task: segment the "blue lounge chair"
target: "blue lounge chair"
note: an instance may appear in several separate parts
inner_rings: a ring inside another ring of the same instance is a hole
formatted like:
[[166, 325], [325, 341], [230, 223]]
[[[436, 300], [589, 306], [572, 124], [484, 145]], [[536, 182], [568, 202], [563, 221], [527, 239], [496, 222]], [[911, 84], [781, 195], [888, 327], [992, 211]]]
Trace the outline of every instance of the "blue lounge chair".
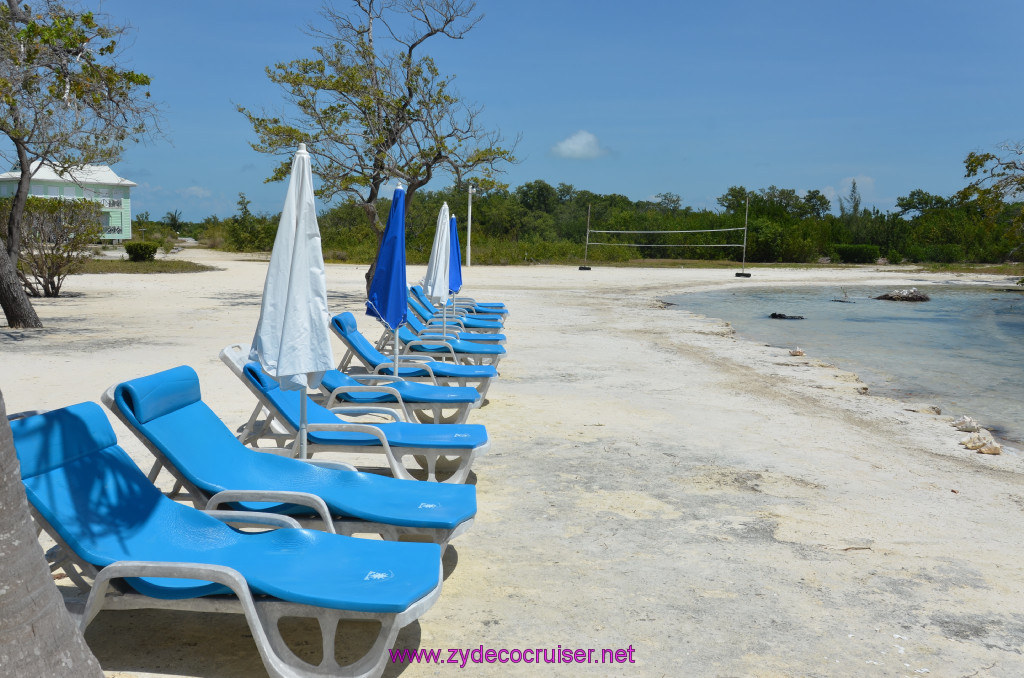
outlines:
[[472, 331], [473, 334], [485, 336], [500, 333], [503, 324], [497, 321], [491, 321], [479, 320], [462, 315], [457, 317], [453, 314], [448, 314], [443, 316], [437, 315], [432, 310], [428, 310], [411, 291], [406, 298], [413, 317], [418, 321], [430, 328], [437, 327], [456, 328], [461, 332]]
[[182, 366], [111, 386], [103, 395], [103, 403], [144, 443], [157, 460], [148, 477], [154, 481], [161, 467], [165, 467], [187, 491], [197, 508], [216, 508], [224, 503], [242, 510], [279, 512], [301, 518], [312, 513], [327, 531], [345, 534], [376, 534], [393, 541], [408, 536], [425, 537], [445, 547], [449, 541], [469, 528], [476, 513], [476, 494], [474, 486], [421, 483], [359, 472], [353, 467], [335, 462], [308, 462], [257, 452], [243, 445], [202, 400], [198, 376], [191, 367]]
[[[464, 386], [473, 386], [484, 398], [493, 379], [498, 376], [497, 370], [492, 366], [465, 365], [435, 361], [426, 356], [399, 355], [398, 376], [411, 380], [426, 380], [435, 383]], [[383, 354], [359, 332], [354, 316], [347, 312], [333, 317], [330, 325], [332, 330], [346, 346], [347, 350], [339, 364], [339, 370], [346, 371], [353, 359], [358, 360], [364, 368], [373, 373], [394, 374], [394, 364], [392, 358]]]
[[423, 423], [466, 423], [470, 410], [480, 407], [484, 398], [472, 387], [442, 386], [408, 381], [392, 375], [350, 375], [337, 370], [329, 370], [324, 375], [320, 386], [325, 398], [323, 405], [328, 409], [338, 406], [365, 406], [378, 405], [395, 407], [404, 412], [408, 421], [417, 420]]
[[389, 416], [393, 421], [371, 425], [347, 421], [342, 415], [357, 413], [355, 408], [328, 410], [299, 391], [285, 390], [255, 362], [243, 362], [230, 352], [222, 350], [221, 358], [257, 399], [257, 404], [251, 416], [241, 429], [238, 438], [245, 444], [257, 447], [269, 441], [279, 448], [291, 446], [293, 455], [298, 451], [297, 439], [300, 422], [301, 397], [307, 398], [308, 454], [320, 452], [349, 453], [384, 453], [394, 477], [414, 480], [402, 460], [411, 455], [427, 474], [427, 480], [438, 481], [436, 471], [452, 472], [443, 482], [464, 483], [468, 476], [473, 460], [487, 450], [490, 444], [484, 426], [473, 424], [424, 424], [399, 421], [393, 410], [385, 408], [363, 408], [362, 412]]
[[[458, 306], [454, 307], [448, 303], [447, 308], [449, 314], [454, 313], [459, 316], [499, 322], [503, 324], [507, 313], [507, 309], [503, 309], [495, 308], [491, 310], [474, 306], [467, 308]], [[440, 318], [441, 310], [426, 294], [420, 285], [413, 285], [410, 290], [420, 302], [429, 310], [432, 310]]]
[[[54, 561], [83, 592], [90, 589], [83, 575], [94, 579], [80, 619], [83, 631], [102, 608], [125, 609], [154, 608], [243, 613], [268, 673], [276, 677], [340, 675], [361, 676], [380, 675], [399, 629], [417, 618], [431, 606], [441, 591], [441, 551], [437, 544], [403, 543], [359, 539], [302, 529], [288, 516], [234, 512], [203, 512], [168, 499], [152, 484], [118, 445], [115, 434], [101, 408], [93, 402], [11, 421], [22, 478], [35, 520], [58, 544]], [[338, 666], [334, 649], [339, 620], [379, 621], [381, 628], [371, 649], [353, 665]], [[280, 634], [279, 621], [285, 617], [314, 618], [320, 623], [323, 648], [320, 665], [308, 664], [293, 653]], [[257, 533], [239, 531], [223, 521], [286, 527]], [[110, 586], [120, 580], [124, 587]]]
[[[450, 313], [452, 309], [460, 310], [469, 314], [477, 314], [499, 316], [503, 319], [508, 314], [508, 310], [504, 303], [496, 302], [480, 302], [468, 297], [456, 297], [454, 301], [449, 298], [443, 300], [442, 305], [446, 305]], [[426, 294], [425, 290], [421, 286], [417, 285], [412, 287], [416, 292], [418, 297], [427, 301], [432, 301]], [[430, 303], [436, 308], [438, 304]]]
[[[426, 323], [420, 320], [421, 315], [417, 312], [407, 315], [406, 325], [418, 337], [422, 338], [426, 335], [435, 335], [479, 343], [487, 343], [506, 344], [506, 335], [495, 332], [470, 332], [465, 330], [463, 325], [450, 321], [433, 321]], [[410, 298], [408, 304], [415, 312], [415, 307], [423, 308], [418, 302]]]
[[[398, 328], [398, 336], [403, 352], [426, 355], [441, 361], [448, 359], [457, 364], [497, 366], [506, 353], [505, 348], [498, 344], [471, 342], [456, 338], [447, 338], [438, 333], [417, 337], [406, 324]], [[386, 331], [382, 337], [382, 342], [390, 343], [391, 333]], [[378, 342], [378, 349], [384, 349], [382, 343]]]
[[[471, 410], [482, 406], [483, 399], [478, 391], [470, 387], [446, 386], [408, 381], [392, 375], [368, 374], [349, 374], [336, 370], [329, 370], [324, 374], [320, 387], [320, 397], [313, 397], [327, 409], [342, 408], [358, 409], [377, 406], [393, 408], [402, 413], [404, 421], [418, 421], [422, 423], [466, 423]], [[248, 362], [249, 348], [238, 344], [232, 344], [221, 351], [234, 363], [242, 365]]]

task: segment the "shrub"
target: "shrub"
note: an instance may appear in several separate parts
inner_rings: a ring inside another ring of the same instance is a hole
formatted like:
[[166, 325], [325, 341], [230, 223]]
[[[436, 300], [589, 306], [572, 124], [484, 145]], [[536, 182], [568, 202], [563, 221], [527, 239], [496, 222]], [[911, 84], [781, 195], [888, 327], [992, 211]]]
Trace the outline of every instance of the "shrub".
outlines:
[[840, 260], [844, 263], [866, 264], [876, 262], [880, 257], [879, 247], [874, 245], [853, 245], [839, 244], [835, 246], [836, 252]]
[[125, 249], [130, 261], [135, 261], [137, 262], [154, 260], [156, 252], [158, 248], [158, 244], [154, 242], [149, 242], [143, 241], [141, 242], [129, 242], [125, 243]]
[[939, 263], [952, 263], [961, 262], [966, 259], [966, 254], [962, 246], [954, 244], [943, 244], [941, 245], [933, 245], [927, 249], [927, 259]]
[[[28, 294], [32, 296], [58, 297], [65, 277], [80, 271], [91, 256], [89, 245], [102, 235], [101, 211], [97, 203], [88, 201], [28, 196], [22, 221], [22, 235], [17, 273]], [[0, 202], [0, 214], [5, 222], [11, 210], [12, 199], [5, 199]]]

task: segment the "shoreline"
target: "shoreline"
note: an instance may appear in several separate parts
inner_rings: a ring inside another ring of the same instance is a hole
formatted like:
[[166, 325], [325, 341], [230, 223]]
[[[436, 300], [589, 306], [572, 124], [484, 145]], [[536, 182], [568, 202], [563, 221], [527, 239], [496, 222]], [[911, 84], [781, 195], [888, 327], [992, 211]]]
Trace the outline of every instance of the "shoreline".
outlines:
[[[485, 405], [469, 421], [486, 425], [493, 447], [474, 464], [479, 513], [473, 527], [450, 546], [443, 593], [426, 615], [400, 633], [396, 648], [636, 648], [630, 672], [645, 675], [864, 675], [912, 675], [920, 669], [939, 675], [1024, 675], [1024, 562], [1024, 536], [1018, 528], [1024, 507], [1024, 464], [1014, 455], [987, 457], [958, 446], [962, 434], [937, 415], [908, 411], [902, 402], [860, 393], [857, 377], [809, 357], [739, 339], [729, 325], [668, 311], [658, 299], [681, 290], [735, 284], [731, 271], [700, 269], [595, 269], [474, 266], [463, 271], [467, 295], [509, 304], [508, 352]], [[41, 332], [0, 329], [0, 385], [10, 411], [53, 408], [97, 398], [108, 385], [181, 364], [191, 364], [199, 374], [203, 398], [231, 429], [247, 419], [255, 401], [216, 355], [229, 342], [250, 340], [255, 327], [267, 263], [221, 253], [189, 250], [175, 256], [217, 264], [222, 270], [194, 274], [73, 276], [64, 286], [76, 296], [36, 304], [46, 326]], [[109, 676], [261, 676], [261, 663], [243, 625], [231, 618], [144, 611], [100, 613], [85, 636]], [[366, 266], [327, 265], [331, 312], [352, 311], [371, 340], [379, 333], [360, 310]], [[901, 287], [962, 276], [851, 269], [828, 272], [829, 282], [867, 280]], [[823, 272], [775, 268], [756, 275], [761, 282], [813, 284]], [[149, 454], [118, 421], [112, 421], [122, 447], [146, 469]], [[474, 665], [479, 675], [526, 674], [537, 666]], [[437, 666], [411, 665], [384, 673], [410, 678], [437, 673]], [[580, 667], [551, 665], [542, 670], [556, 676], [578, 675]], [[424, 267], [409, 266], [408, 280], [422, 278]]]
[[[997, 425], [986, 425], [987, 414], [982, 410], [966, 410], [961, 407], [955, 409], [947, 404], [952, 396], [949, 392], [943, 393], [936, 392], [915, 394], [900, 388], [898, 380], [888, 387], [875, 380], [865, 381], [856, 368], [838, 366], [845, 360], [817, 352], [808, 352], [806, 357], [820, 362], [835, 361], [837, 369], [846, 373], [855, 381], [864, 383], [869, 390], [867, 394], [896, 401], [912, 409], [939, 406], [930, 404], [929, 400], [936, 400], [942, 403], [940, 416], [946, 417], [951, 421], [958, 416], [969, 416], [980, 422], [1002, 446], [1004, 453], [1019, 455], [1024, 451], [1024, 438], [1011, 438], [1010, 432]], [[1003, 284], [987, 280], [949, 280], [940, 282], [919, 283], [924, 290], [930, 287], [959, 287], [991, 289], [995, 291], [1024, 294], [1024, 287], [1006, 288]], [[714, 316], [686, 308], [679, 300], [690, 294], [701, 294], [711, 290], [685, 290], [675, 294], [676, 301], [658, 300], [692, 316], [732, 328], [732, 319]], [[737, 339], [786, 352], [795, 347], [780, 344], [775, 339], [758, 337], [756, 331], [735, 330]], [[832, 283], [815, 284], [801, 282], [785, 285], [776, 285], [775, 288], [812, 287], [823, 289], [834, 287]], [[845, 283], [842, 288], [878, 288], [885, 287], [872, 282]], [[1015, 432], [1020, 437], [1022, 432]], [[868, 365], [869, 374], [872, 368]]]

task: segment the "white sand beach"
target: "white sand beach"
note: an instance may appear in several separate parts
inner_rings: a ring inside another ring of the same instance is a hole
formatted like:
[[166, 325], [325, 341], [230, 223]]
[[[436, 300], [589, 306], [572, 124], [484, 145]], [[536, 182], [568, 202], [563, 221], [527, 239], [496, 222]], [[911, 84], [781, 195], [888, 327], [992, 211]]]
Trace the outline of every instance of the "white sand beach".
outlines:
[[[633, 648], [634, 665], [469, 664], [467, 675], [819, 676], [1024, 676], [1024, 460], [1015, 449], [990, 457], [963, 449], [950, 416], [866, 393], [864, 383], [818, 359], [737, 339], [728, 325], [664, 307], [657, 299], [683, 291], [731, 285], [873, 283], [905, 287], [934, 282], [1007, 284], [1007, 277], [912, 273], [899, 268], [755, 269], [752, 280], [736, 279], [731, 270], [476, 266], [464, 270], [465, 292], [509, 304], [508, 350], [485, 406], [469, 418], [488, 427], [492, 449], [474, 464], [480, 514], [469, 532], [455, 540], [445, 559], [447, 577], [439, 602], [399, 636], [399, 648], [447, 649]], [[227, 343], [252, 340], [267, 262], [205, 250], [187, 250], [174, 256], [219, 266], [219, 271], [177, 275], [91, 275], [68, 278], [65, 298], [34, 302], [46, 329], [28, 332], [0, 327], [0, 384], [9, 412], [54, 408], [98, 397], [112, 383], [186, 363], [198, 370], [205, 400], [233, 430], [248, 417], [255, 400], [217, 357]], [[150, 611], [101, 613], [85, 636], [110, 676], [258, 676], [264, 669], [242, 620]], [[380, 333], [362, 311], [365, 266], [327, 266], [331, 312], [353, 311], [368, 336]], [[460, 675], [458, 664], [389, 666], [385, 676]], [[123, 426], [113, 423], [124, 447], [148, 470], [149, 455]], [[409, 280], [423, 276], [423, 267], [409, 267]]]

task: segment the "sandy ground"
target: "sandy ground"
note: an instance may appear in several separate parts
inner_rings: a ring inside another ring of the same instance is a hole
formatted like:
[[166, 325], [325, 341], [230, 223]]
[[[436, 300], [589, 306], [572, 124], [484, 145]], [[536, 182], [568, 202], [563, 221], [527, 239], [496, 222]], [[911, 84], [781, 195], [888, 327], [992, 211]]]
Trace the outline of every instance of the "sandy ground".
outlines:
[[[462, 648], [633, 648], [634, 665], [469, 664], [469, 675], [828, 676], [1024, 676], [1024, 461], [1017, 450], [989, 458], [963, 449], [948, 416], [912, 411], [927, 403], [903, 403], [871, 396], [857, 378], [817, 359], [736, 339], [728, 325], [664, 306], [660, 296], [727, 285], [891, 283], [894, 287], [933, 282], [1007, 284], [1006, 278], [917, 274], [897, 269], [790, 270], [757, 268], [746, 282], [726, 270], [540, 267], [468, 268], [467, 291], [511, 306], [509, 352], [486, 406], [470, 418], [488, 427], [493, 449], [474, 465], [480, 510], [474, 529], [456, 540], [446, 559], [447, 579], [439, 602], [399, 636], [399, 648]], [[214, 263], [222, 270], [192, 275], [76, 276], [65, 285], [69, 298], [36, 302], [47, 329], [35, 331], [0, 330], [0, 384], [10, 413], [96, 399], [109, 384], [181, 364], [191, 364], [200, 374], [205, 399], [232, 429], [244, 421], [255, 401], [216, 356], [229, 341], [250, 341], [257, 318], [266, 262], [197, 250], [175, 256]], [[102, 612], [86, 636], [109, 675], [254, 676], [264, 670], [240, 619], [156, 612]], [[365, 267], [328, 266], [332, 311], [354, 310], [364, 331], [373, 325], [360, 311]], [[458, 665], [389, 667], [385, 675], [458, 675]], [[146, 451], [116, 422], [124, 448], [145, 464]], [[410, 267], [409, 280], [419, 279], [423, 269]]]

